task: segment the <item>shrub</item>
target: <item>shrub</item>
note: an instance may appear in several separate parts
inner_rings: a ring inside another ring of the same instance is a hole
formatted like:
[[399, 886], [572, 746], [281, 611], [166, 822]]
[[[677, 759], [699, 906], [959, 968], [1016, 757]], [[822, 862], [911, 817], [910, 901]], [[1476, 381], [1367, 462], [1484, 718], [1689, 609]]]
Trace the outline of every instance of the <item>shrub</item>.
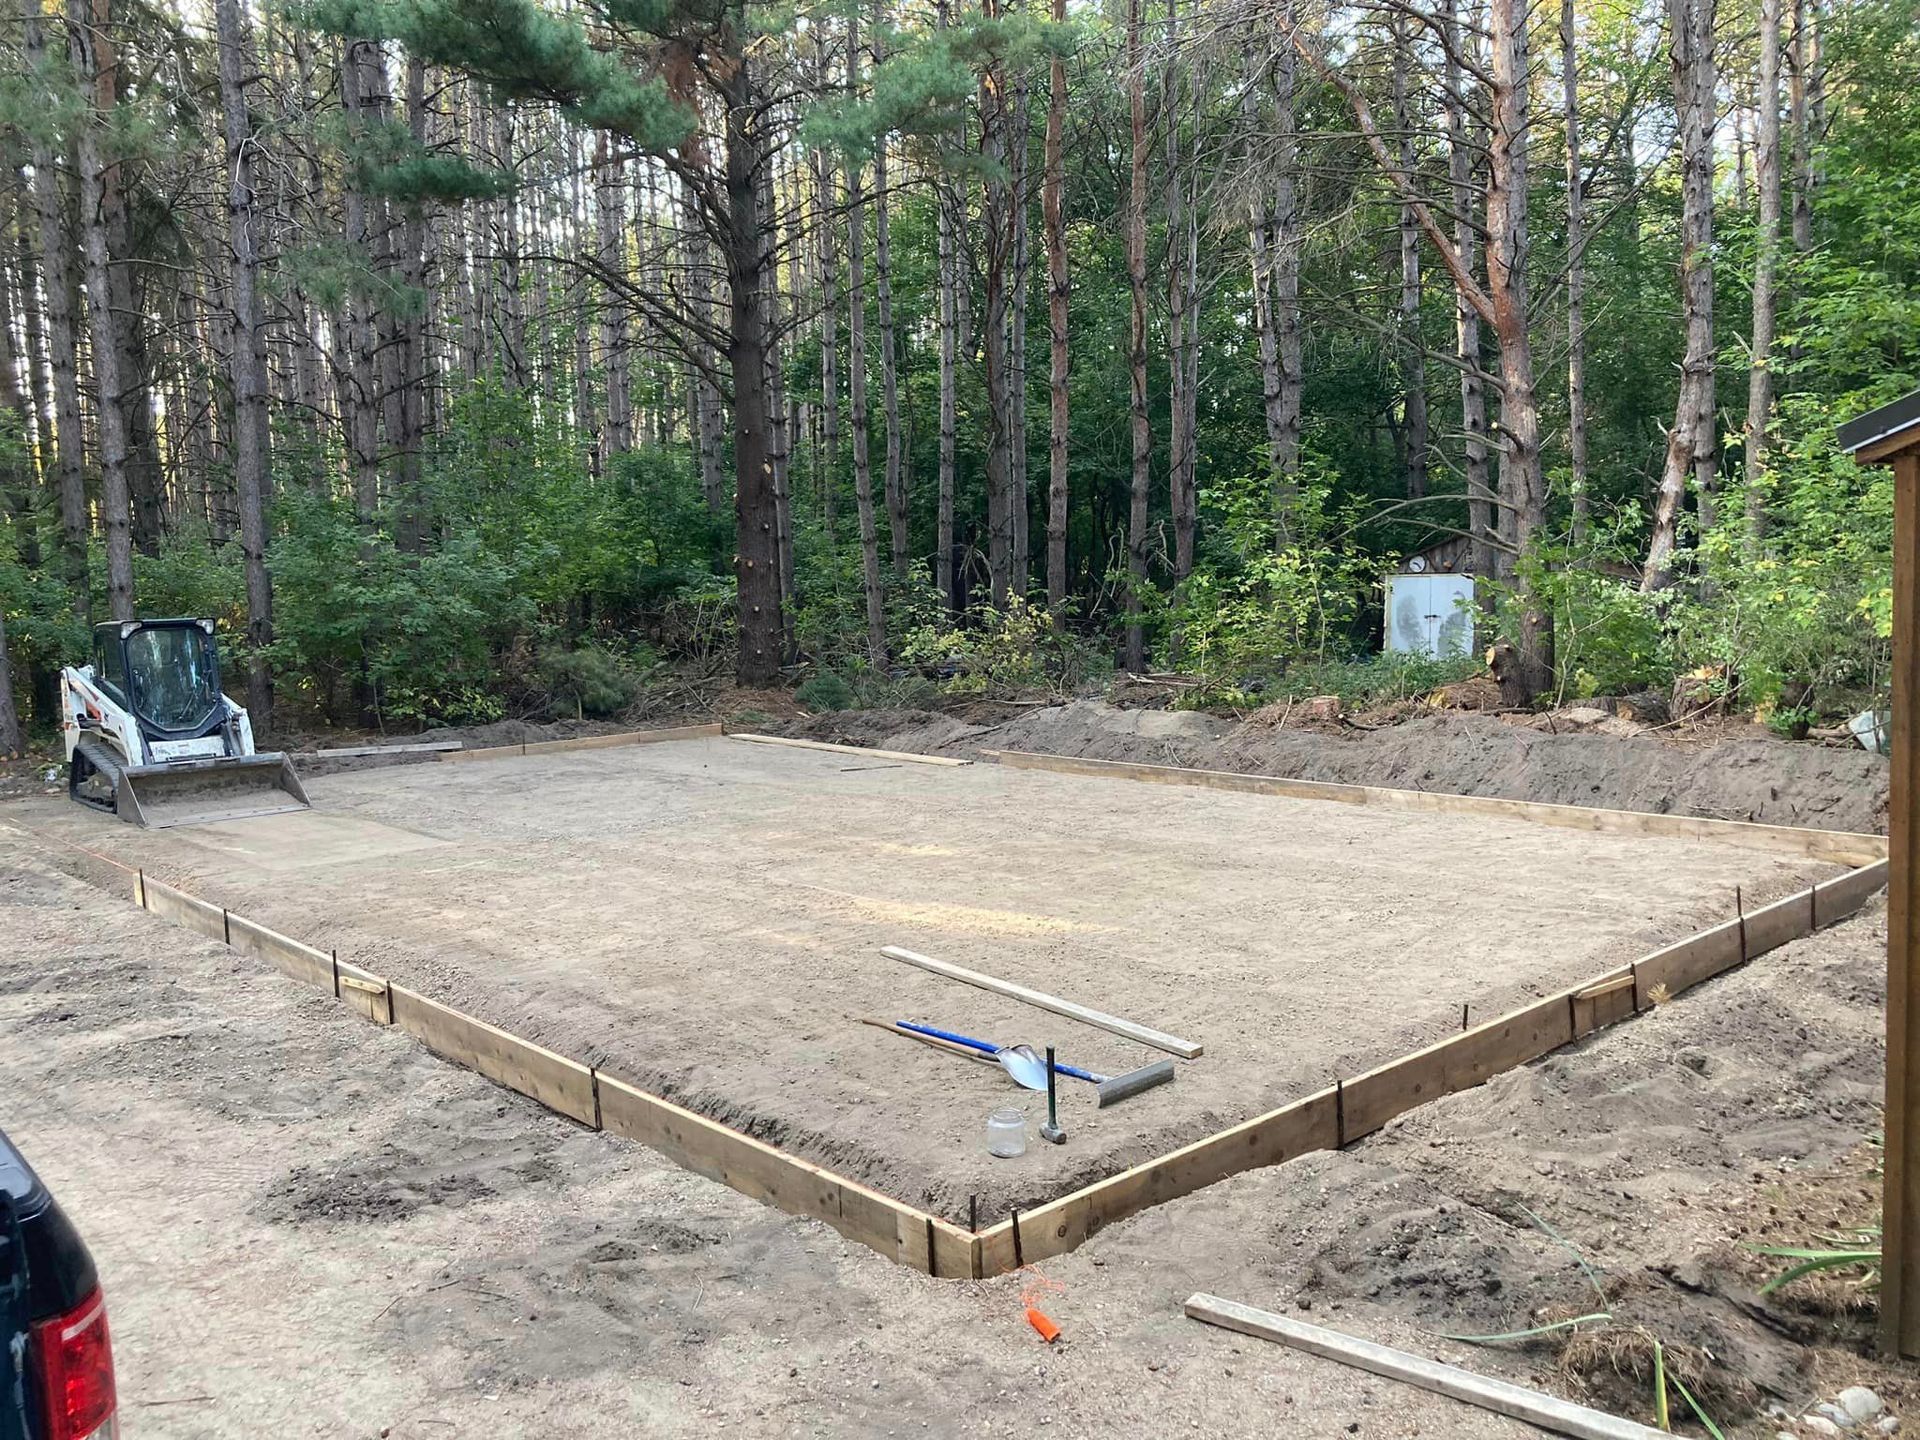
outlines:
[[593, 645], [574, 647], [555, 645], [540, 650], [537, 673], [556, 713], [571, 710], [576, 716], [602, 718], [616, 715], [627, 709], [639, 692], [643, 678], [630, 663], [609, 649]]
[[831, 669], [817, 672], [801, 684], [795, 691], [795, 701], [814, 713], [846, 710], [854, 707], [854, 690], [843, 677]]

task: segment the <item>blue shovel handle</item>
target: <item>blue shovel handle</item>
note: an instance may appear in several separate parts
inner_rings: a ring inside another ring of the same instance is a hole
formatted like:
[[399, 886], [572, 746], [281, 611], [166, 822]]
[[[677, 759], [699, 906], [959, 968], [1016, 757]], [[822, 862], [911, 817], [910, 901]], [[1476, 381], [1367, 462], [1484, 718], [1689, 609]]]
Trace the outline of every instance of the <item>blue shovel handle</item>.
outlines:
[[[966, 1046], [990, 1056], [996, 1055], [1005, 1048], [983, 1040], [921, 1024], [904, 1021], [896, 1022], [901, 1029]], [[1056, 1073], [1098, 1084], [1109, 1078], [1056, 1060], [1054, 1067]]]
[[1001, 1047], [979, 1039], [925, 1025], [904, 1021], [897, 1021], [899, 1028], [966, 1046], [991, 1056], [997, 1054]]

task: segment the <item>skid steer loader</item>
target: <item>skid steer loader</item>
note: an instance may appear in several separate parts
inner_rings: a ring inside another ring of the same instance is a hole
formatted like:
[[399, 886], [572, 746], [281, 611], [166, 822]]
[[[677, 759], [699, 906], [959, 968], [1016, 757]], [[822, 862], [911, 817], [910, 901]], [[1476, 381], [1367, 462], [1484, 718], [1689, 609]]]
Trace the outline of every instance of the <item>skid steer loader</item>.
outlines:
[[135, 824], [158, 828], [307, 809], [310, 803], [288, 757], [278, 752], [256, 754], [248, 712], [223, 695], [212, 620], [177, 618], [107, 623], [95, 627], [93, 663], [61, 671], [61, 712], [71, 798]]

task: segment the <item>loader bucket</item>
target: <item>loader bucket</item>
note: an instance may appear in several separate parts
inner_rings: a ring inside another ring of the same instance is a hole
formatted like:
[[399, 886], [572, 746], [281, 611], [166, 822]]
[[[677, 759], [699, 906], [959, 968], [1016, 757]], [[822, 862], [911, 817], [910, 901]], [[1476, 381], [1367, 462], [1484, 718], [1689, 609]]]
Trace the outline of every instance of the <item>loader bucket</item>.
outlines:
[[247, 756], [214, 758], [121, 769], [114, 791], [115, 809], [121, 818], [149, 828], [164, 828], [274, 814], [310, 808], [310, 803], [291, 761], [280, 751]]

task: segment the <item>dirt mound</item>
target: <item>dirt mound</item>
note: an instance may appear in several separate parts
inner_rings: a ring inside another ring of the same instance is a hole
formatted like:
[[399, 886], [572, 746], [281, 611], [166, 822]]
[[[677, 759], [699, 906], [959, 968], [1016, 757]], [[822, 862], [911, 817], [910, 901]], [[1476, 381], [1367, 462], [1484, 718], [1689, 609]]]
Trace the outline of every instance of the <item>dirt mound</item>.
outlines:
[[1725, 738], [1704, 746], [1682, 746], [1654, 735], [1552, 734], [1476, 714], [1441, 713], [1385, 728], [1332, 734], [1226, 720], [1197, 712], [1122, 709], [1097, 700], [1024, 710], [993, 723], [971, 724], [930, 711], [873, 711], [811, 717], [790, 732], [887, 748], [958, 754], [1009, 749], [1277, 775], [1296, 778], [1864, 832], [1885, 830], [1888, 777], [1885, 759], [1862, 750], [1790, 743], [1761, 736]]

